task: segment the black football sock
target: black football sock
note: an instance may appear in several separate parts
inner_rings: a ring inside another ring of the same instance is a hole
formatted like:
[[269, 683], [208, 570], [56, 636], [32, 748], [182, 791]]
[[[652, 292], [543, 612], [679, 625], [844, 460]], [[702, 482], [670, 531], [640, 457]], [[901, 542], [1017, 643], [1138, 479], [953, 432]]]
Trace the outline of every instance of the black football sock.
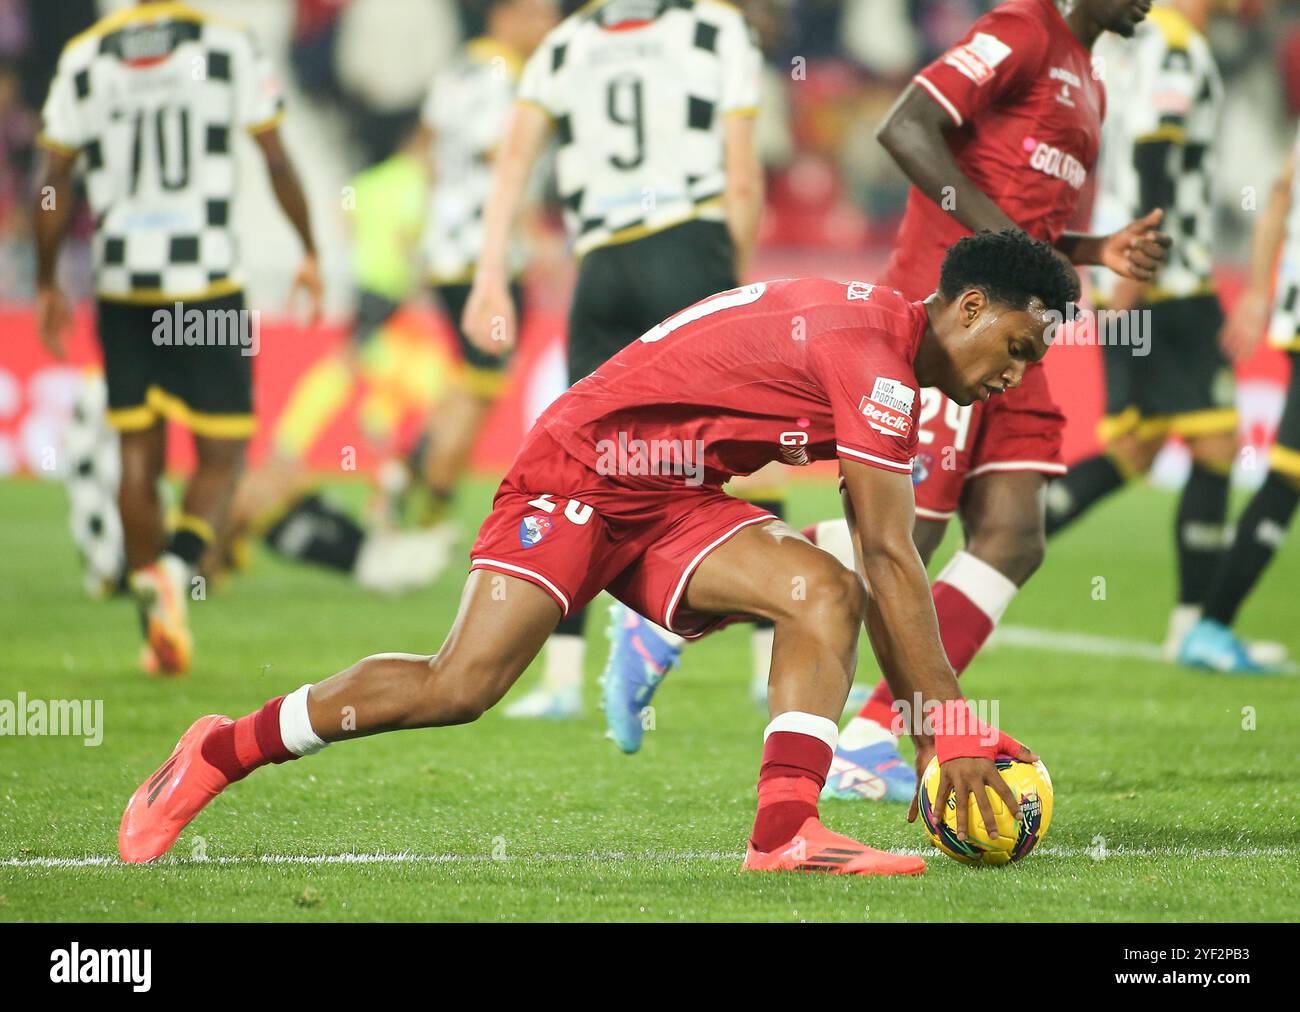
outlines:
[[1229, 493], [1229, 470], [1217, 471], [1198, 463], [1193, 463], [1190, 475], [1184, 487], [1177, 511], [1175, 533], [1178, 561], [1180, 604], [1201, 605], [1224, 549], [1224, 533]]
[[1235, 539], [1222, 561], [1207, 591], [1204, 612], [1205, 617], [1231, 626], [1243, 602], [1255, 585], [1283, 541], [1300, 499], [1300, 491], [1290, 479], [1275, 471], [1271, 471], [1263, 484], [1251, 500], [1238, 522]]
[[278, 554], [293, 560], [313, 563], [347, 573], [354, 568], [365, 534], [361, 526], [349, 516], [326, 502], [319, 495], [312, 494], [298, 499], [281, 519], [265, 533], [264, 540], [268, 547]]
[[1106, 454], [1099, 454], [1072, 466], [1066, 475], [1049, 483], [1047, 492], [1046, 533], [1051, 536], [1071, 523], [1098, 501], [1124, 485], [1127, 478], [1114, 460]]
[[166, 551], [178, 557], [193, 569], [198, 567], [211, 541], [211, 527], [205, 520], [188, 515], [182, 515], [167, 544]]

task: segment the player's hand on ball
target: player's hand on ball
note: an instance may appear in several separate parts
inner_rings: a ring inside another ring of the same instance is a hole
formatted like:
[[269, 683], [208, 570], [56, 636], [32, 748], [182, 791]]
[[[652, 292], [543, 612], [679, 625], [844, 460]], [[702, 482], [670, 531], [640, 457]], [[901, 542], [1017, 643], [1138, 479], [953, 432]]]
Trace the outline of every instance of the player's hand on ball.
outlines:
[[[941, 765], [936, 810], [943, 811], [950, 794], [955, 794], [957, 798], [955, 817], [958, 839], [966, 840], [968, 825], [968, 798], [973, 795], [990, 837], [998, 838], [997, 821], [985, 789], [990, 788], [999, 795], [1016, 821], [1021, 821], [1022, 815], [1018, 802], [992, 760], [972, 757], [951, 759]], [[1022, 746], [1020, 754], [1014, 757], [1023, 762], [1036, 762], [1038, 757]]]
[[36, 311], [38, 336], [42, 344], [55, 358], [63, 359], [66, 353], [64, 337], [71, 325], [72, 319], [71, 309], [63, 292], [57, 286], [39, 289], [37, 296]]
[[476, 280], [468, 298], [461, 322], [461, 327], [469, 341], [483, 353], [501, 356], [514, 348], [516, 328], [515, 309], [507, 285], [487, 282], [480, 283]]
[[[939, 766], [939, 789], [935, 801], [935, 810], [942, 813], [950, 795], [957, 794], [957, 838], [965, 841], [970, 796], [975, 794], [975, 802], [991, 836], [997, 839], [997, 822], [985, 788], [993, 787], [1016, 821], [1021, 821], [1021, 807], [991, 758], [970, 757], [951, 758]], [[1022, 744], [1014, 759], [1023, 762], [1037, 762], [1040, 758]], [[912, 822], [917, 818], [919, 791], [907, 815], [907, 821]]]
[[1102, 264], [1123, 277], [1142, 282], [1152, 281], [1167, 258], [1172, 239], [1168, 234], [1157, 231], [1164, 210], [1157, 208], [1142, 218], [1137, 220], [1106, 238], [1102, 246], [1100, 259]]

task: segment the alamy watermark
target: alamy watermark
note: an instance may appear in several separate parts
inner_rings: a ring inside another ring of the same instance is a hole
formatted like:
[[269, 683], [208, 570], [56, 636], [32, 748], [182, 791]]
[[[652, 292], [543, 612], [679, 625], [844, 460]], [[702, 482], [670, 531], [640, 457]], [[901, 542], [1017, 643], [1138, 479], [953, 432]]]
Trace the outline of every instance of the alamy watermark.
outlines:
[[83, 948], [75, 941], [66, 948], [53, 949], [50, 956], [49, 980], [54, 983], [110, 983], [131, 984], [133, 992], [142, 993], [151, 990], [152, 949], [105, 949], [89, 947]]
[[1049, 310], [1046, 314], [1050, 321], [1044, 338], [1048, 345], [1120, 347], [1130, 347], [1134, 357], [1145, 357], [1151, 353], [1151, 313], [1150, 309], [1106, 310], [1093, 311], [1068, 303], [1064, 316], [1058, 310]]
[[171, 307], [156, 310], [152, 315], [153, 328], [152, 339], [156, 346], [177, 347], [212, 346], [218, 347], [239, 346], [243, 355], [249, 357], [257, 355], [260, 350], [260, 312], [256, 310], [186, 308], [183, 303], [177, 302]]
[[51, 736], [82, 737], [85, 747], [98, 747], [103, 741], [103, 699], [29, 699], [26, 693], [20, 691], [15, 699], [0, 699], [0, 736]]
[[[998, 726], [1000, 709], [998, 700], [966, 700], [964, 705], [953, 710], [951, 724], [944, 729], [946, 733], [960, 735], [978, 733], [980, 745], [996, 745], [999, 740]], [[938, 717], [944, 705], [943, 701], [932, 699], [924, 702], [920, 692], [915, 692], [912, 699], [895, 699], [891, 705], [893, 713], [890, 730], [897, 736], [909, 734], [933, 737], [938, 729]]]
[[683, 477], [687, 485], [698, 486], [704, 483], [705, 444], [703, 440], [655, 439], [630, 438], [626, 432], [619, 432], [616, 439], [601, 439], [596, 444], [596, 470], [600, 475], [641, 476], [668, 476]]

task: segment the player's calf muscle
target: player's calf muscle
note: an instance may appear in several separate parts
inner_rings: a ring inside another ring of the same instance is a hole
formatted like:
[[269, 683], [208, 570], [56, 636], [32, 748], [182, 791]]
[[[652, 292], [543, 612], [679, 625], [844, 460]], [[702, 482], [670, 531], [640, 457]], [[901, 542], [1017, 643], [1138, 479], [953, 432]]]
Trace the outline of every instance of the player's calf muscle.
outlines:
[[1042, 563], [1045, 553], [1044, 477], [1035, 473], [1009, 473], [983, 476], [973, 483], [962, 514], [967, 528], [967, 551], [989, 564], [1018, 585], [1023, 585]]
[[309, 697], [309, 712], [314, 731], [327, 742], [397, 730], [470, 724], [498, 702], [523, 669], [500, 658], [487, 656], [471, 659], [458, 656], [454, 650], [445, 649], [436, 655], [380, 654], [362, 659], [351, 667], [314, 687]]
[[442, 648], [434, 655], [391, 653], [372, 655], [313, 687], [308, 698], [309, 715], [314, 732], [328, 742], [388, 731], [471, 723], [499, 701], [531, 662], [560, 618], [560, 609], [551, 597], [531, 583], [502, 575], [472, 572], [463, 595], [460, 613]]

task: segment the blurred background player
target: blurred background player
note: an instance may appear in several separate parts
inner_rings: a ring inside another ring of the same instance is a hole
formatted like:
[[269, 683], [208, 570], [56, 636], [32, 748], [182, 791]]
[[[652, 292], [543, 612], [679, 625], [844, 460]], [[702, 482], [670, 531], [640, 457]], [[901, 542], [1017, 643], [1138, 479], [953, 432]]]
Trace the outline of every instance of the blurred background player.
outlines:
[[[1238, 361], [1248, 358], [1267, 328], [1270, 344], [1288, 354], [1291, 376], [1276, 440], [1269, 452], [1269, 473], [1237, 521], [1234, 540], [1225, 552], [1206, 589], [1203, 616], [1182, 642], [1178, 660], [1187, 665], [1228, 673], [1265, 673], [1269, 670], [1235, 634], [1232, 627], [1241, 606], [1283, 542], [1300, 500], [1300, 199], [1296, 169], [1300, 137], [1274, 186], [1267, 206], [1260, 214], [1253, 239], [1248, 286], [1229, 318], [1223, 337], [1226, 350]], [[1270, 290], [1277, 292], [1270, 322]], [[1276, 263], [1276, 289], [1272, 287]]]
[[276, 423], [268, 459], [242, 479], [216, 554], [239, 561], [247, 534], [256, 534], [276, 554], [352, 576], [363, 588], [398, 593], [432, 584], [448, 562], [450, 545], [442, 532], [395, 530], [380, 508], [364, 524], [327, 497], [306, 462], [311, 449], [353, 399], [359, 386], [365, 390], [355, 405], [361, 431], [381, 459], [398, 451], [395, 441], [399, 424], [411, 412], [425, 418], [436, 406], [445, 386], [448, 363], [425, 331], [394, 325], [394, 319], [414, 291], [414, 266], [425, 219], [428, 179], [424, 139], [414, 134], [395, 154], [351, 178], [346, 189], [352, 268], [358, 295], [350, 342], [311, 365], [294, 386]]
[[[431, 500], [421, 519], [428, 524], [444, 527], [454, 493], [464, 471], [475, 440], [507, 381], [508, 356], [482, 350], [466, 337], [461, 322], [484, 240], [484, 207], [491, 185], [492, 169], [509, 122], [523, 65], [559, 19], [555, 0], [481, 0], [470, 5], [479, 15], [483, 33], [468, 41], [457, 60], [435, 78], [422, 112], [418, 142], [432, 162], [433, 190], [423, 245], [434, 297], [444, 309], [459, 342], [463, 363], [432, 419], [417, 457], [420, 482]], [[529, 258], [526, 244], [512, 221], [504, 265], [515, 320], [524, 318], [522, 274]]]
[[[314, 364], [296, 385], [276, 427], [273, 457], [242, 485], [236, 511], [242, 524], [264, 532], [265, 543], [279, 554], [349, 573], [368, 589], [397, 592], [429, 585], [445, 567], [456, 534], [444, 517], [476, 436], [506, 381], [505, 359], [478, 351], [458, 330], [481, 238], [483, 205], [489, 185], [492, 159], [504, 133], [523, 61], [557, 20], [552, 0], [482, 0], [468, 11], [481, 31], [433, 81], [417, 128], [396, 154], [359, 174], [349, 184], [353, 268], [358, 288], [352, 344]], [[371, 531], [316, 491], [304, 460], [309, 450], [349, 401], [361, 381], [372, 388], [359, 407], [361, 429], [391, 462], [380, 473], [378, 501], [370, 510]], [[448, 365], [432, 342], [389, 325], [414, 290], [413, 267], [418, 255], [425, 261], [435, 298], [457, 335], [464, 361], [447, 384]], [[395, 458], [391, 439], [398, 423], [412, 406], [432, 420], [411, 461], [418, 478], [413, 482]], [[433, 502], [417, 507], [415, 530], [399, 530], [409, 493], [427, 493]], [[524, 245], [516, 240], [510, 261], [515, 279], [526, 261]], [[521, 312], [522, 289], [516, 279], [510, 289]]]
[[[465, 333], [484, 352], [502, 354], [515, 340], [517, 315], [510, 294], [509, 236], [530, 172], [548, 137], [555, 137], [559, 193], [579, 270], [568, 323], [568, 374], [574, 384], [663, 319], [712, 294], [735, 287], [753, 251], [764, 192], [753, 127], [758, 99], [760, 56], [740, 10], [715, 0], [683, 3], [660, 0], [609, 0], [585, 6], [550, 33], [526, 66], [511, 125], [497, 162], [484, 219], [484, 242], [464, 316]], [[585, 650], [585, 611], [567, 614], [549, 641], [541, 686], [506, 709], [507, 715], [564, 718], [578, 715]]]
[[1094, 302], [1098, 309], [1097, 333], [1105, 337], [1101, 314], [1128, 314], [1127, 325], [1111, 337], [1142, 327], [1147, 333], [1145, 346], [1101, 340], [1106, 382], [1106, 416], [1098, 429], [1103, 451], [1078, 463], [1048, 487], [1046, 531], [1050, 537], [1134, 477], [1146, 474], [1169, 436], [1177, 433], [1189, 448], [1192, 464], [1175, 519], [1179, 585], [1178, 603], [1171, 616], [1164, 650], [1172, 661], [1184, 636], [1200, 616], [1210, 578], [1223, 549], [1231, 470], [1238, 445], [1234, 373], [1217, 340], [1224, 320], [1212, 275], [1215, 221], [1212, 193], [1223, 100], [1222, 81], [1204, 32], [1213, 11], [1236, 5], [1203, 0], [1174, 0], [1153, 8], [1133, 39], [1105, 38], [1096, 50], [1108, 92], [1118, 97], [1105, 119], [1098, 197], [1093, 216], [1094, 230], [1109, 231], [1152, 208], [1161, 208], [1173, 243], [1169, 259], [1153, 282], [1143, 283], [1098, 270], [1094, 279]]
[[[188, 669], [193, 648], [185, 609], [191, 577], [220, 524], [242, 468], [247, 441], [254, 430], [250, 345], [234, 338], [250, 332], [230, 215], [236, 191], [233, 148], [237, 129], [250, 132], [262, 151], [278, 200], [306, 251], [293, 287], [308, 293], [313, 321], [319, 316], [321, 287], [305, 198], [277, 130], [284, 109], [279, 87], [249, 32], [176, 3], [145, 2], [111, 15], [67, 43], [44, 108], [42, 142], [48, 157], [35, 218], [38, 265], [37, 328], [49, 351], [60, 356], [71, 313], [56, 276], [59, 246], [74, 206], [74, 172], [80, 160], [96, 224], [95, 256], [99, 335], [108, 389], [108, 416], [121, 439], [120, 507], [130, 587], [138, 605], [146, 639], [142, 667], [174, 675]], [[198, 462], [185, 491], [177, 527], [167, 536], [158, 485], [164, 468], [168, 417], [191, 429]], [[156, 344], [157, 311], [172, 319], [196, 310], [203, 313], [202, 344]]]

